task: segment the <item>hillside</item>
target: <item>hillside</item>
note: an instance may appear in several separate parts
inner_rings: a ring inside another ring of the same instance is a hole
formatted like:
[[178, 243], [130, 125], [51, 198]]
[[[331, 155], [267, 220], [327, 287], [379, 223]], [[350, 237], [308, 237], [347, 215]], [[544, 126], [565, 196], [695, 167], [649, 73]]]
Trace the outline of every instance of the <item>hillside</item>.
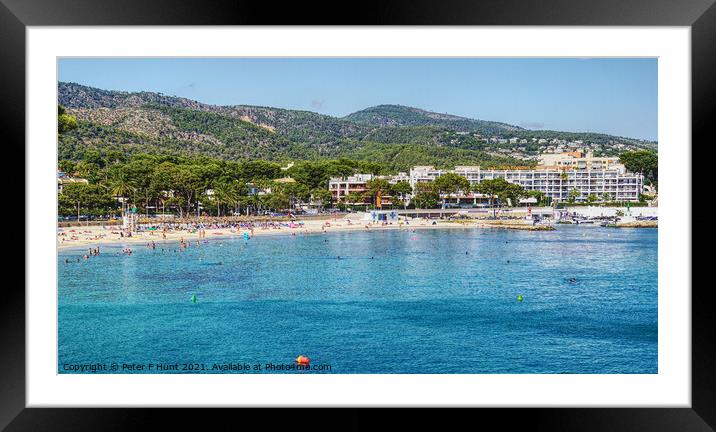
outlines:
[[465, 118], [453, 115], [436, 113], [416, 108], [399, 105], [380, 105], [355, 112], [345, 117], [346, 120], [378, 126], [435, 126], [462, 132], [474, 132], [484, 135], [490, 135], [512, 134], [525, 129], [503, 123]]
[[62, 136], [59, 143], [59, 154], [61, 159], [80, 159], [87, 149], [96, 149], [101, 151], [118, 150], [127, 153], [142, 152], [181, 155], [205, 155], [228, 160], [262, 159], [278, 161], [301, 160], [347, 157], [380, 162], [393, 169], [407, 169], [410, 165], [423, 164], [449, 166], [457, 164], [510, 165], [529, 163], [547, 144], [539, 144], [538, 140], [579, 140], [593, 144], [596, 153], [610, 154], [624, 149], [657, 147], [654, 143], [600, 134], [585, 134], [550, 131], [532, 131], [502, 123], [472, 119], [396, 105], [383, 105], [362, 110], [341, 118], [305, 111], [244, 105], [220, 106], [205, 104], [193, 100], [149, 92], [130, 93], [104, 90], [71, 83], [59, 83], [59, 104], [67, 107], [67, 112], [77, 118], [79, 127]]

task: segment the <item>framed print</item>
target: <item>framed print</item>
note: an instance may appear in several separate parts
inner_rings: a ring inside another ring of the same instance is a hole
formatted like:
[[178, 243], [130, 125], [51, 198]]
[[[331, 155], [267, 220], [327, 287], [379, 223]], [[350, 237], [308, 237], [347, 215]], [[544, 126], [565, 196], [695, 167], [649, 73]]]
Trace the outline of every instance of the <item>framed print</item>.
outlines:
[[[5, 333], [2, 424], [12, 430], [47, 428], [95, 429], [109, 420], [124, 430], [139, 421], [159, 424], [179, 412], [134, 410], [143, 407], [474, 407], [499, 420], [512, 408], [525, 415], [519, 426], [534, 428], [710, 430], [716, 422], [712, 315], [709, 284], [692, 283], [692, 233], [699, 185], [692, 177], [692, 143], [702, 141], [714, 108], [713, 57], [715, 9], [709, 1], [666, 4], [563, 2], [490, 5], [393, 3], [373, 6], [348, 17], [314, 16], [290, 7], [266, 22], [263, 6], [235, 4], [210, 9], [186, 2], [153, 2], [134, 14], [128, 4], [2, 2], [4, 128], [26, 154], [25, 286], [7, 290], [2, 314]], [[347, 416], [354, 428], [362, 418]]]

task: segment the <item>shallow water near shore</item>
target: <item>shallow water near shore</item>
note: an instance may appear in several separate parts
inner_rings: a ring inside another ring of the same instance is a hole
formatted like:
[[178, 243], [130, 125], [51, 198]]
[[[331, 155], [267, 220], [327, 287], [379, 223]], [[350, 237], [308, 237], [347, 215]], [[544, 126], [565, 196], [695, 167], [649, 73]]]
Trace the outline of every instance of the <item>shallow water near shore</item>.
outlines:
[[[180, 365], [168, 373], [225, 373], [213, 365], [260, 364], [262, 370], [231, 370], [227, 372], [308, 373], [657, 373], [657, 229], [622, 230], [596, 227], [559, 226], [556, 231], [536, 232], [494, 229], [395, 230], [307, 235], [214, 239], [179, 252], [178, 243], [159, 245], [153, 250], [134, 243], [132, 256], [121, 254], [122, 245], [101, 247], [101, 255], [77, 262], [84, 250], [59, 251], [58, 372], [77, 372], [71, 365], [118, 364], [120, 369], [99, 372], [154, 373], [157, 369], [122, 369], [122, 365]], [[291, 364], [298, 354], [308, 355], [312, 365], [330, 365], [330, 369], [307, 371], [266, 370], [265, 364]]]

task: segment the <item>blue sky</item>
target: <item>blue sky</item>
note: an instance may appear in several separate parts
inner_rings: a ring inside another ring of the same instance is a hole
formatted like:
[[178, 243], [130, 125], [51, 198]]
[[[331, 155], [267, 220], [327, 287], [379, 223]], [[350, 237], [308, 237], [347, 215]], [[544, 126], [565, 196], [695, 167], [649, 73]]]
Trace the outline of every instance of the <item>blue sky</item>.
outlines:
[[211, 104], [228, 105], [243, 104], [307, 110], [335, 116], [343, 116], [358, 110], [380, 104], [399, 104], [479, 119], [499, 121], [534, 129], [599, 132], [652, 140], [657, 140], [657, 58], [576, 59], [422, 58], [109, 58], [59, 59], [59, 79], [110, 90], [159, 92], [188, 98]]

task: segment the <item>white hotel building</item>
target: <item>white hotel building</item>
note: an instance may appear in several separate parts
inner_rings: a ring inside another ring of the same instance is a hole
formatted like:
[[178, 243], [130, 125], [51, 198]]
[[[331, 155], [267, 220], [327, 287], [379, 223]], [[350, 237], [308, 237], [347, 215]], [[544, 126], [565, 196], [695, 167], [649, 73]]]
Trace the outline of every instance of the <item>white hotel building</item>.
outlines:
[[[590, 153], [586, 158], [579, 151], [549, 156], [539, 161], [543, 164], [533, 168], [493, 169], [482, 169], [478, 166], [457, 166], [452, 170], [444, 170], [436, 169], [432, 166], [417, 166], [412, 168], [407, 176], [403, 173], [390, 179], [392, 184], [402, 179], [408, 181], [414, 190], [417, 183], [431, 182], [446, 173], [451, 172], [467, 178], [471, 184], [478, 184], [485, 180], [503, 178], [509, 182], [517, 184], [529, 191], [534, 190], [541, 191], [555, 202], [568, 200], [570, 191], [574, 189], [578, 191], [577, 202], [584, 202], [590, 194], [596, 195], [601, 201], [605, 193], [609, 194], [611, 200], [637, 202], [644, 189], [642, 174], [628, 173], [624, 166], [615, 158], [593, 158]], [[365, 182], [371, 178], [361, 174], [345, 179], [330, 179], [329, 188], [336, 199], [340, 200], [349, 192], [365, 190]], [[464, 198], [476, 199], [477, 194], [465, 194]]]
[[484, 180], [503, 178], [509, 182], [518, 184], [527, 190], [537, 190], [556, 201], [567, 201], [571, 190], [576, 190], [580, 193], [575, 200], [579, 202], [586, 201], [589, 195], [594, 194], [601, 200], [605, 193], [609, 194], [612, 200], [621, 201], [637, 201], [644, 188], [642, 174], [629, 173], [617, 158], [594, 158], [590, 153], [584, 158], [580, 152], [572, 152], [556, 155], [551, 155], [547, 158], [540, 157], [540, 165], [534, 168], [520, 168], [499, 170], [489, 169], [482, 169], [478, 166], [456, 166], [454, 170], [437, 170], [430, 166], [417, 166], [410, 170], [410, 183], [414, 188], [416, 183], [432, 181], [444, 173], [453, 172], [466, 178], [473, 184], [478, 184]]
[[410, 169], [410, 183], [414, 188], [417, 183], [433, 181], [444, 173], [453, 172], [466, 178], [473, 184], [478, 184], [484, 180], [503, 178], [509, 182], [518, 184], [527, 190], [537, 190], [556, 201], [564, 201], [568, 200], [570, 190], [575, 189], [580, 193], [576, 201], [586, 201], [589, 195], [594, 193], [600, 200], [604, 193], [609, 193], [612, 200], [621, 201], [638, 201], [643, 189], [643, 175], [622, 172], [618, 169], [600, 170], [564, 170], [556, 168], [512, 169], [502, 170], [482, 169], [478, 166], [456, 166], [454, 170], [437, 170], [430, 166], [419, 166]]
[[[409, 181], [409, 177], [407, 173], [401, 172], [396, 175], [390, 176], [377, 176], [370, 174], [355, 174], [351, 176], [338, 178], [331, 178], [329, 181], [329, 191], [331, 192], [334, 202], [345, 202], [349, 196], [358, 196], [368, 190], [368, 182], [373, 179], [387, 179], [389, 183], [394, 184], [400, 181]], [[355, 202], [349, 204], [365, 204], [369, 203], [370, 199], [364, 197], [361, 201]], [[390, 203], [392, 198], [388, 195], [383, 195], [383, 202]]]

